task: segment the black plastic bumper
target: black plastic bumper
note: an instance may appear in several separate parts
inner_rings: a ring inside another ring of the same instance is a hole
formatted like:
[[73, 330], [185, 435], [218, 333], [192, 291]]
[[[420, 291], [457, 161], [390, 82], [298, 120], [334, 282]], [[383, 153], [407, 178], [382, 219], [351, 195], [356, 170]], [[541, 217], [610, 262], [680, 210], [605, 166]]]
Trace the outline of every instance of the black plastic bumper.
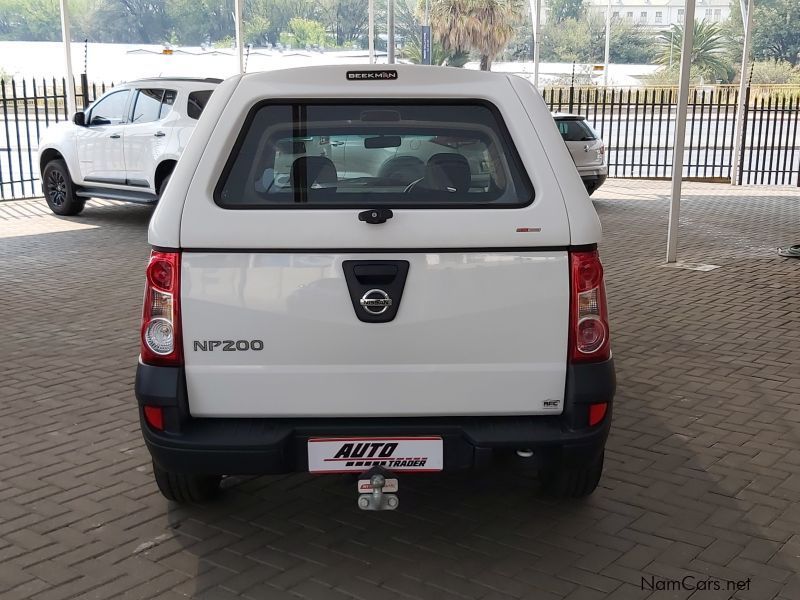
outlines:
[[[139, 364], [135, 387], [144, 439], [154, 461], [166, 470], [176, 472], [233, 475], [283, 473], [307, 470], [307, 439], [318, 436], [393, 436], [440, 435], [443, 439], [445, 471], [487, 466], [496, 454], [512, 454], [515, 449], [532, 449], [537, 462], [561, 461], [565, 466], [585, 464], [602, 453], [610, 426], [615, 380], [613, 360], [600, 363], [568, 366], [564, 412], [556, 416], [368, 418], [194, 418], [189, 415], [184, 372], [181, 367], [161, 367]], [[165, 430], [158, 431], [150, 427], [143, 419], [143, 405], [159, 406], [164, 409]], [[608, 411], [603, 421], [594, 427], [588, 427], [588, 406], [600, 402], [608, 402]]]
[[590, 175], [582, 176], [582, 180], [587, 190], [590, 195], [595, 191], [601, 187], [606, 180], [608, 175], [600, 174], [598, 175]]

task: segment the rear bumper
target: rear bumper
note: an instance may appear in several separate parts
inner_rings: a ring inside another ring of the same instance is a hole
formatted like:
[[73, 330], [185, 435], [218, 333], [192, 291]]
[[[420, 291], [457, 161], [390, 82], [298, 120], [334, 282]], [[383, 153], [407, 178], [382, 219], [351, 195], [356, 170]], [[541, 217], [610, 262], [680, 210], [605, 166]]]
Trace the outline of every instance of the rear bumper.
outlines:
[[[439, 435], [443, 438], [444, 470], [459, 470], [489, 465], [498, 454], [512, 454], [515, 449], [532, 449], [538, 462], [562, 461], [564, 465], [588, 463], [602, 452], [609, 431], [615, 383], [613, 360], [602, 363], [570, 366], [568, 370], [564, 413], [556, 416], [358, 418], [261, 418], [193, 418], [189, 415], [183, 369], [179, 367], [161, 367], [139, 364], [135, 387], [143, 436], [154, 461], [169, 472], [236, 475], [285, 473], [307, 470], [307, 440], [311, 437], [349, 437]], [[164, 409], [165, 431], [154, 430], [143, 419], [143, 405], [160, 406]], [[588, 427], [588, 405], [599, 402], [609, 402], [608, 411], [603, 421], [594, 427]]]
[[580, 172], [581, 178], [589, 194], [590, 194], [597, 190], [604, 183], [607, 178], [607, 173], [602, 171], [596, 172]]

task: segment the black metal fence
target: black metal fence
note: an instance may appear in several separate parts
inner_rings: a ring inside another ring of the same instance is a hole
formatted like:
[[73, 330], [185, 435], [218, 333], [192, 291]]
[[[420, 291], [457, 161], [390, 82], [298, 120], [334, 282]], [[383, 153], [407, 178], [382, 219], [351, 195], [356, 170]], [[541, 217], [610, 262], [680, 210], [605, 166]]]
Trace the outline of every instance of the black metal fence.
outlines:
[[[677, 92], [675, 88], [648, 88], [628, 89], [588, 87], [546, 88], [543, 95], [552, 111], [584, 115], [606, 142], [609, 176], [635, 178], [667, 178], [672, 176], [672, 149], [677, 108]], [[800, 185], [800, 132], [797, 127], [800, 116], [800, 90], [774, 86], [747, 88], [745, 115], [738, 178], [738, 183], [757, 184]], [[738, 87], [721, 86], [690, 89], [685, 144], [683, 177], [711, 181], [730, 181], [732, 171], [736, 115], [739, 92]]]
[[[0, 117], [3, 125], [0, 134], [0, 200], [27, 198], [41, 195], [39, 184], [39, 169], [36, 163], [36, 154], [40, 138], [47, 127], [69, 119], [66, 100], [68, 91], [65, 78], [31, 80], [0, 80]], [[96, 83], [88, 84], [83, 76], [76, 83], [76, 107], [84, 108], [113, 84]]]
[[[574, 86], [544, 89], [543, 95], [551, 110], [584, 115], [606, 142], [609, 176], [632, 178], [669, 178], [672, 173], [672, 151], [677, 99], [676, 88], [607, 88]], [[0, 115], [3, 125], [0, 135], [0, 200], [40, 196], [36, 152], [41, 135], [48, 126], [68, 119], [66, 104], [66, 80], [38, 80], [0, 81]], [[739, 183], [758, 184], [800, 185], [800, 90], [778, 86], [753, 87], [746, 91], [745, 126], [742, 130], [742, 150], [738, 175]], [[691, 89], [687, 125], [684, 177], [702, 180], [730, 181], [732, 170], [738, 88], [730, 86]], [[76, 84], [76, 106], [84, 107], [107, 89], [107, 84], [88, 84], [83, 77]]]

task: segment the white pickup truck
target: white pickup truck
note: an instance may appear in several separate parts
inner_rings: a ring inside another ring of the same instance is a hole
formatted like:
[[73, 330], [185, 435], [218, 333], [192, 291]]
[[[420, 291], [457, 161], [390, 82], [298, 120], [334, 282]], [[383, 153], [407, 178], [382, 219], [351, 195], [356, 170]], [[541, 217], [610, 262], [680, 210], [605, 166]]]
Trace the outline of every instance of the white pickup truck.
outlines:
[[544, 489], [560, 495], [583, 496], [593, 492], [600, 478], [615, 386], [603, 273], [596, 246], [602, 234], [598, 217], [544, 101], [529, 83], [515, 76], [445, 68], [398, 66], [375, 68], [330, 66], [249, 74], [226, 79], [213, 94], [151, 220], [149, 240], [153, 248], [147, 275], [136, 386], [144, 438], [152, 456], [156, 481], [165, 497], [180, 502], [202, 501], [217, 491], [222, 475], [298, 472], [366, 474], [359, 484], [361, 508], [395, 508], [398, 474], [483, 467], [502, 457], [538, 467]]

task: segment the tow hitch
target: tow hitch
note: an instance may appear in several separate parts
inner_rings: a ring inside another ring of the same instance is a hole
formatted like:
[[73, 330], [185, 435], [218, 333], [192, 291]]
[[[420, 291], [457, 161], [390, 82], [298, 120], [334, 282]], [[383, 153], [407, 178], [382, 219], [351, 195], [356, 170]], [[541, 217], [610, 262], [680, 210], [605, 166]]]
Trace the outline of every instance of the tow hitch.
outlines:
[[381, 467], [374, 467], [360, 476], [357, 484], [359, 495], [357, 503], [360, 509], [376, 511], [383, 510], [395, 510], [399, 504], [399, 499], [396, 493], [399, 489], [398, 480], [387, 470]]

